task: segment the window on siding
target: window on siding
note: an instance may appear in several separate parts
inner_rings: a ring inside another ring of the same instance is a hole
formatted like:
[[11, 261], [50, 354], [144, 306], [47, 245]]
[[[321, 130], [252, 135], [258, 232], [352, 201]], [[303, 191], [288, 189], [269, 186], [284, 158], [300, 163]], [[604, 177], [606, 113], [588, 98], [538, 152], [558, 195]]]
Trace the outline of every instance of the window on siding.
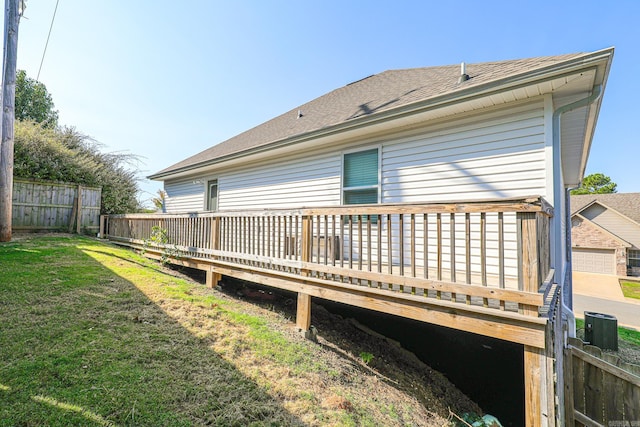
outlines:
[[343, 164], [343, 204], [373, 204], [378, 203], [379, 178], [378, 165], [378, 149], [374, 149], [358, 152], [345, 154]]
[[218, 184], [217, 180], [208, 181], [207, 190], [207, 211], [218, 211]]
[[[378, 148], [369, 150], [344, 154], [343, 163], [343, 204], [375, 204], [379, 202], [379, 161]], [[373, 222], [376, 222], [377, 217], [372, 217]]]
[[640, 267], [640, 250], [629, 250], [628, 257], [629, 268], [630, 267]]

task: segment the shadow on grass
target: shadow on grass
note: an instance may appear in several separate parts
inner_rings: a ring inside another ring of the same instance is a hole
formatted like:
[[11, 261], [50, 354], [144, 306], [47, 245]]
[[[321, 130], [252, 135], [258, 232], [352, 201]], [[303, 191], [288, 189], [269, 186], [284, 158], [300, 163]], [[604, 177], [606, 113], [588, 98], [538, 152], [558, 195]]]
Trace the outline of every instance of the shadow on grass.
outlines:
[[[196, 336], [159, 306], [131, 281], [106, 266], [103, 258], [117, 259], [123, 269], [140, 270], [139, 262], [111, 253], [100, 244], [89, 239], [67, 240], [48, 239], [46, 247], [39, 249], [39, 238], [18, 244], [0, 245], [0, 369], [0, 426], [35, 425], [303, 425], [302, 421], [287, 411], [278, 400], [211, 349], [209, 341]], [[155, 280], [153, 275], [162, 272], [154, 271], [146, 273], [141, 280]]]

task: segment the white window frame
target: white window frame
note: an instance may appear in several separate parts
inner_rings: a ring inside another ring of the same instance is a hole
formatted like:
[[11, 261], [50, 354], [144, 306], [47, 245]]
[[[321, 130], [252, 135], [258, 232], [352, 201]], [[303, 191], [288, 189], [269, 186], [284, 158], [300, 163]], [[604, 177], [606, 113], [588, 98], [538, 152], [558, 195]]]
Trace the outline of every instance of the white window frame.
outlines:
[[[219, 180], [216, 178], [207, 178], [205, 181], [205, 191], [204, 210], [208, 212], [217, 212], [219, 208], [219, 197], [220, 193], [219, 188]], [[214, 210], [209, 209], [209, 203], [211, 198], [210, 191], [211, 185], [215, 182], [216, 188], [216, 205]]]
[[633, 260], [638, 261], [639, 265], [635, 268], [640, 267], [640, 250], [630, 249], [629, 248], [627, 257], [628, 261], [628, 266], [633, 267], [635, 267], [631, 265], [631, 260]]

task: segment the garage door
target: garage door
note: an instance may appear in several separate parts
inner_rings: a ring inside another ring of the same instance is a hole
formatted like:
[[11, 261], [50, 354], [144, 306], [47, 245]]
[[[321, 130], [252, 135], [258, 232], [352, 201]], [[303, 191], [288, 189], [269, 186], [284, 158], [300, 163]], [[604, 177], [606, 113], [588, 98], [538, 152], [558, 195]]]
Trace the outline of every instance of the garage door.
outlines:
[[586, 272], [606, 274], [615, 274], [615, 250], [586, 249], [582, 248], [573, 248], [572, 255], [573, 253], [572, 266], [573, 270]]

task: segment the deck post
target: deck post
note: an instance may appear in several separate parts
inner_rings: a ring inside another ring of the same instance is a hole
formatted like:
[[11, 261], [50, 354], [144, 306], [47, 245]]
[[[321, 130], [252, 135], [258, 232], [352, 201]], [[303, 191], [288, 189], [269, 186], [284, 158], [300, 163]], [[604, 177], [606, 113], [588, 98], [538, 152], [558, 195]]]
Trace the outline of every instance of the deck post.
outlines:
[[[539, 271], [539, 254], [537, 218], [535, 212], [517, 212], [519, 241], [520, 245], [520, 259], [519, 274], [522, 290], [527, 292], [538, 293], [541, 282]], [[529, 308], [525, 306], [523, 311], [525, 315], [534, 316], [538, 316], [537, 308]]]
[[[525, 418], [525, 426], [544, 426], [549, 425], [548, 414], [542, 414], [547, 412], [546, 397], [546, 389], [548, 385], [546, 379], [546, 350], [524, 345], [524, 354]], [[536, 212], [518, 212], [517, 217], [519, 240], [519, 277], [523, 292], [538, 293], [541, 284], [539, 260], [539, 238], [545, 238], [538, 235], [538, 217]], [[538, 308], [525, 305], [522, 310], [523, 314], [534, 317], [538, 316]]]
[[[311, 296], [299, 291], [297, 299], [296, 325], [306, 338], [314, 339], [311, 329]], [[301, 261], [306, 263], [311, 261], [312, 255], [313, 221], [311, 215], [303, 215], [302, 218], [301, 253]], [[301, 273], [304, 277], [310, 274], [307, 270], [303, 269]]]
[[[215, 251], [220, 249], [220, 216], [211, 218], [210, 244], [210, 248]], [[220, 282], [222, 275], [212, 270], [216, 267], [210, 267], [212, 268], [206, 271], [206, 286], [209, 288], [214, 288]], [[218, 257], [214, 254], [211, 258], [215, 259]]]
[[221, 279], [221, 274], [217, 273], [212, 270], [206, 270], [206, 286], [209, 288], [215, 288]]
[[317, 343], [317, 333], [315, 329], [311, 324], [311, 295], [300, 292], [298, 292], [297, 302], [296, 325], [300, 333], [302, 333], [304, 337]]
[[547, 411], [547, 405], [544, 398], [546, 393], [542, 386], [547, 387], [546, 374], [545, 350], [524, 345], [524, 375], [525, 403], [524, 407], [525, 411], [525, 426], [529, 427], [546, 426], [550, 425], [548, 415], [543, 413]]
[[[313, 222], [311, 215], [302, 215], [301, 246], [301, 260], [303, 263], [310, 262], [312, 257]], [[308, 275], [308, 272], [303, 269], [302, 274], [304, 275]]]

